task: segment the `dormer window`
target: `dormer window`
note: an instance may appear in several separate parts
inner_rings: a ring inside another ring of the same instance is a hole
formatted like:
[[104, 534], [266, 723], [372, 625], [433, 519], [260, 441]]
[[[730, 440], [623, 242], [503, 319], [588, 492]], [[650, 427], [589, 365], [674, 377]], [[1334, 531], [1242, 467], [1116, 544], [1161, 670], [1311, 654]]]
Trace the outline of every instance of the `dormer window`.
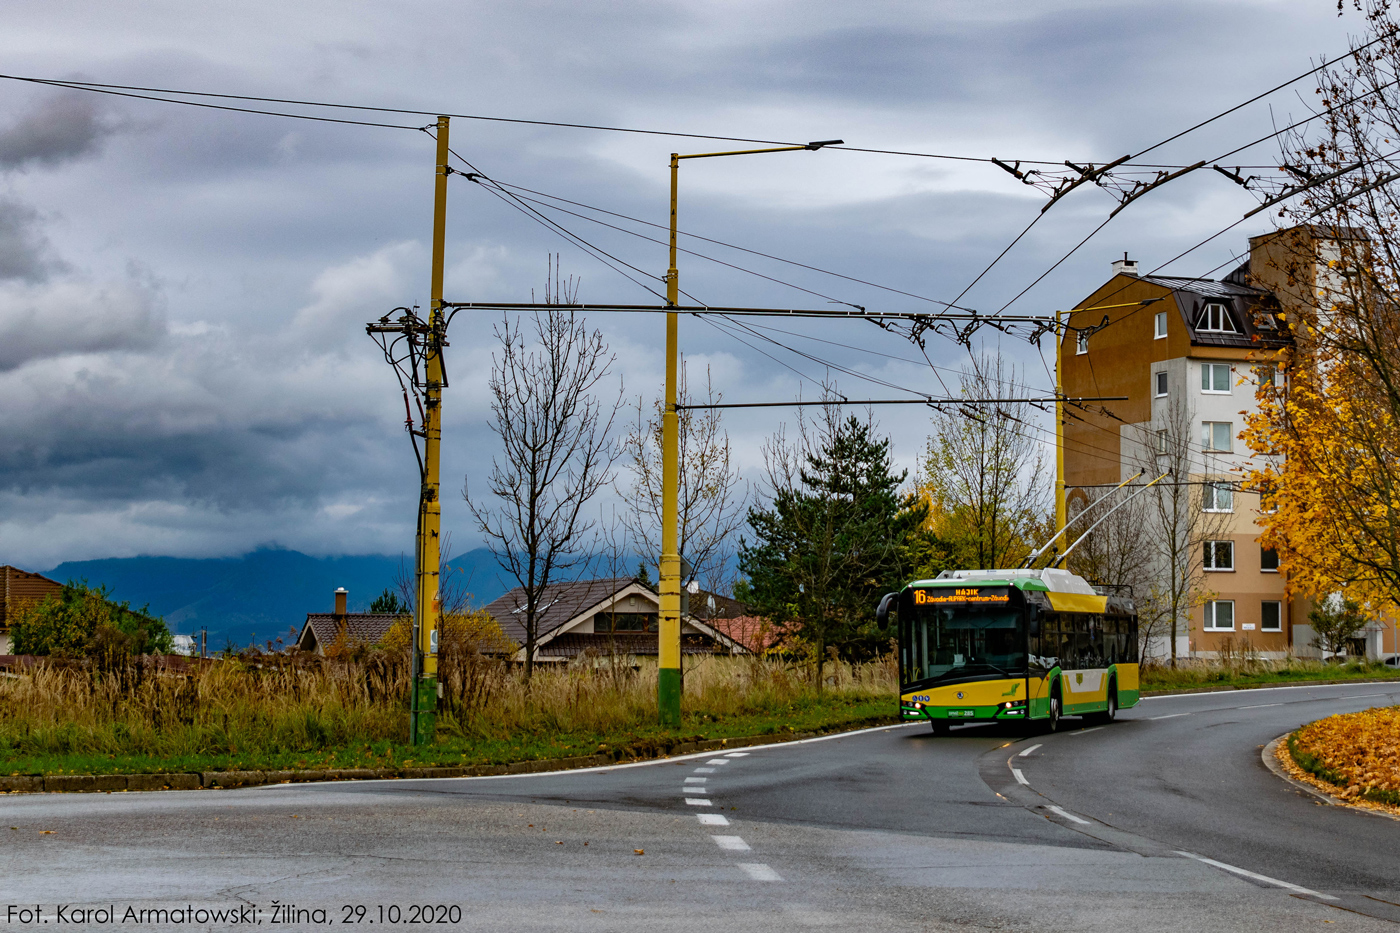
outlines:
[[1238, 333], [1229, 311], [1224, 304], [1212, 302], [1206, 304], [1199, 314], [1196, 324], [1196, 331], [1226, 333]]

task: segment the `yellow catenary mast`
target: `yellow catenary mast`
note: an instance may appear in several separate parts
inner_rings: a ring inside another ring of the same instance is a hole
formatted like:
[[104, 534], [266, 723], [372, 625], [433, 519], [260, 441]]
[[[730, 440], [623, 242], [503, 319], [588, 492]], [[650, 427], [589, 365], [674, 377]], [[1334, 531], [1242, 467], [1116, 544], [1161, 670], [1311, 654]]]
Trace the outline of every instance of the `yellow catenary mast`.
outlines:
[[[681, 720], [681, 556], [679, 552], [678, 502], [679, 492], [679, 423], [677, 407], [678, 333], [678, 313], [672, 310], [667, 312], [665, 397], [662, 430], [663, 471], [661, 549], [659, 561], [658, 703], [659, 719], [664, 724], [678, 726]], [[840, 145], [843, 140], [824, 140], [801, 145], [746, 150], [692, 154], [671, 154], [669, 266], [666, 278], [668, 308], [678, 306], [677, 231], [678, 172], [680, 160], [777, 152], [816, 150], [828, 145]]]
[[425, 344], [424, 429], [424, 457], [417, 541], [417, 574], [416, 605], [418, 618], [415, 649], [418, 661], [412, 700], [411, 743], [417, 745], [433, 742], [437, 693], [437, 658], [440, 609], [440, 456], [443, 373], [442, 349], [444, 341], [443, 288], [449, 145], [449, 117], [439, 116], [436, 129], [436, 158], [429, 323]]

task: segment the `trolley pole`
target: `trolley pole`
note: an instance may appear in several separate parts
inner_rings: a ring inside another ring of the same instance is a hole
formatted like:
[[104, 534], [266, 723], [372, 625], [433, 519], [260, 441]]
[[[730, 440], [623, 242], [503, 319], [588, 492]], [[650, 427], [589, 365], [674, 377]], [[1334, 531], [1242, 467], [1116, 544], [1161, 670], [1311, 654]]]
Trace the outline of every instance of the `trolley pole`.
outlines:
[[411, 701], [410, 740], [413, 745], [428, 745], [434, 740], [437, 692], [437, 658], [440, 609], [440, 455], [443, 372], [442, 349], [444, 339], [443, 288], [449, 145], [449, 118], [441, 115], [437, 121], [433, 235], [432, 239], [430, 309], [424, 360], [424, 458], [416, 548], [417, 559], [414, 685]]

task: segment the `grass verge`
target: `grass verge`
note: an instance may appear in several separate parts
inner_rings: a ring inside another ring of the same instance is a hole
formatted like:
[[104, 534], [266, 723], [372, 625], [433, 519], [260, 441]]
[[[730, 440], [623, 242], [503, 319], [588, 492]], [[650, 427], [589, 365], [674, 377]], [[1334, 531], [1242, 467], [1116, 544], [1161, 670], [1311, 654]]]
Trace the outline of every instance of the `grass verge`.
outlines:
[[427, 748], [406, 745], [407, 672], [373, 656], [359, 661], [262, 659], [218, 661], [175, 676], [154, 668], [105, 671], [50, 665], [0, 681], [0, 774], [97, 774], [475, 766], [583, 756], [650, 757], [681, 742], [835, 730], [896, 719], [895, 674], [888, 658], [864, 664], [830, 664], [818, 693], [808, 667], [750, 658], [709, 658], [686, 670], [682, 728], [672, 731], [655, 723], [656, 672], [626, 660], [539, 671], [529, 684], [503, 665], [478, 657], [446, 670], [437, 741]]
[[1283, 661], [1248, 661], [1216, 663], [1186, 662], [1175, 668], [1149, 664], [1141, 669], [1141, 688], [1145, 693], [1166, 694], [1206, 689], [1230, 689], [1314, 682], [1368, 680], [1400, 680], [1400, 671], [1382, 664], [1363, 663], [1329, 664], [1313, 660], [1291, 659]]

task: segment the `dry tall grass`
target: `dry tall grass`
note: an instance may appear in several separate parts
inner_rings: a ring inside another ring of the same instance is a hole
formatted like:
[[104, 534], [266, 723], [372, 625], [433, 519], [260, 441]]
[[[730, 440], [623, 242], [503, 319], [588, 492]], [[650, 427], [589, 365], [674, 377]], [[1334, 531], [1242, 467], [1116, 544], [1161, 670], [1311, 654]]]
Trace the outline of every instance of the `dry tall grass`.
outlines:
[[[114, 669], [96, 670], [73, 664], [41, 665], [20, 676], [0, 676], [0, 771], [6, 757], [80, 754], [178, 756], [305, 752], [383, 741], [405, 742], [409, 667], [397, 653], [369, 651], [356, 658], [335, 660], [253, 655], [192, 665], [187, 672], [160, 671], [149, 659], [137, 659]], [[655, 725], [656, 666], [631, 659], [588, 658], [562, 669], [539, 669], [529, 684], [502, 662], [469, 653], [445, 657], [439, 673], [445, 690], [439, 718], [440, 734], [464, 739], [561, 734], [610, 735]], [[683, 708], [691, 724], [719, 721], [737, 715], [781, 715], [819, 703], [809, 666], [755, 658], [687, 659]], [[869, 663], [828, 666], [824, 690], [839, 697], [894, 696], [896, 675], [890, 658]]]

